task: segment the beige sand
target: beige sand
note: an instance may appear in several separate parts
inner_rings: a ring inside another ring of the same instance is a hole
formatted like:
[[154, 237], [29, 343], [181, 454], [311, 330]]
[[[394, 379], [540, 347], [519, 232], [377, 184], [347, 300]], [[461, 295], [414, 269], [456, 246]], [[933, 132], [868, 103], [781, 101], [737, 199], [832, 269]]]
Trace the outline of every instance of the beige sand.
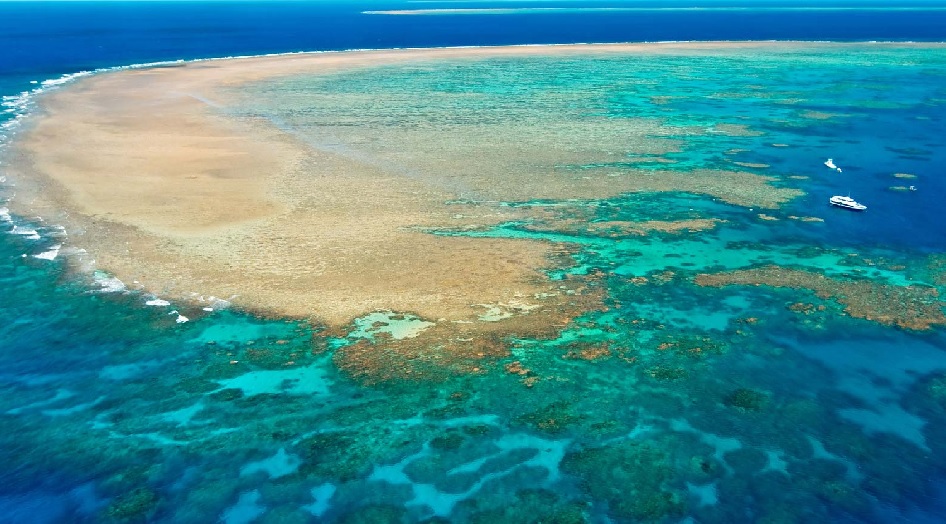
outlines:
[[[536, 241], [433, 236], [425, 228], [474, 228], [516, 218], [524, 212], [487, 204], [446, 205], [459, 195], [437, 179], [438, 174], [457, 179], [476, 194], [500, 201], [536, 198], [602, 198], [628, 191], [687, 189], [746, 206], [776, 207], [800, 192], [768, 185], [771, 179], [741, 172], [710, 172], [694, 179], [672, 173], [601, 172], [584, 177], [548, 177], [562, 161], [595, 160], [613, 154], [610, 143], [573, 148], [564, 158], [554, 147], [525, 139], [536, 129], [523, 129], [511, 165], [509, 145], [468, 144], [463, 137], [443, 137], [444, 151], [423, 150], [431, 135], [405, 134], [404, 148], [370, 151], [385, 162], [375, 162], [312, 148], [264, 121], [227, 115], [234, 87], [250, 82], [302, 74], [322, 74], [345, 69], [431, 60], [553, 54], [716, 52], [767, 44], [667, 44], [489, 48], [327, 53], [197, 62], [185, 66], [122, 71], [94, 76], [41, 98], [42, 111], [17, 138], [9, 169], [19, 184], [14, 206], [19, 213], [43, 216], [66, 225], [73, 245], [89, 250], [99, 267], [162, 296], [185, 298], [192, 293], [233, 299], [238, 305], [259, 312], [310, 318], [338, 327], [372, 310], [411, 311], [425, 318], [458, 321], [477, 320], [487, 304], [528, 304], [517, 312], [558, 311], [579, 284], [549, 282], [542, 272], [559, 247]], [[407, 163], [418, 150], [421, 176], [408, 176], [383, 168], [392, 162]], [[649, 155], [674, 149], [672, 142], [640, 142]], [[563, 128], [560, 140], [576, 140]], [[470, 166], [481, 155], [483, 170]]]

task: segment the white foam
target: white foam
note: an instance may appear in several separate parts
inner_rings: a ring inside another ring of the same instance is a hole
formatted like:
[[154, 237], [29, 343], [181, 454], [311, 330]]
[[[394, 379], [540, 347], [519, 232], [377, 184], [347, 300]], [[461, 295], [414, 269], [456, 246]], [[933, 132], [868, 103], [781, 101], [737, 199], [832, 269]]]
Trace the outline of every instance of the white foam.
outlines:
[[44, 80], [40, 82], [41, 86], [46, 88], [58, 86], [66, 84], [78, 78], [85, 77], [94, 73], [91, 71], [79, 71], [81, 72], [72, 73], [64, 75], [58, 78]]
[[230, 307], [231, 303], [230, 301], [222, 299], [218, 299], [214, 301], [212, 305], [214, 309], [226, 309]]
[[125, 284], [120, 280], [101, 271], [93, 271], [93, 282], [99, 286], [101, 292], [121, 292], [126, 290]]
[[28, 239], [39, 239], [40, 237], [37, 231], [33, 228], [15, 225], [11, 231], [12, 234], [21, 235]]
[[170, 302], [166, 300], [160, 299], [152, 299], [147, 301], [146, 300], [145, 305], [152, 306], [169, 306]]
[[0, 101], [0, 105], [3, 109], [3, 114], [11, 114], [15, 116], [0, 123], [0, 128], [6, 132], [0, 136], [0, 146], [6, 146], [5, 142], [10, 138], [34, 106], [36, 97], [44, 92], [54, 89], [72, 82], [79, 78], [92, 75], [97, 72], [106, 71], [103, 69], [94, 71], [82, 71], [63, 75], [59, 77], [40, 81], [30, 80], [30, 84], [38, 86], [29, 90], [21, 92], [15, 95], [4, 95]]
[[52, 225], [48, 228], [55, 230], [47, 232], [47, 235], [57, 238], [67, 237], [68, 235], [64, 226], [60, 225]]
[[35, 258], [46, 260], [55, 260], [59, 254], [62, 244], [56, 244], [48, 249], [48, 250], [38, 254], [32, 256]]
[[209, 305], [202, 307], [202, 310], [208, 312], [212, 312], [216, 310], [221, 310], [226, 309], [231, 305], [229, 301], [212, 296], [206, 297], [195, 292], [189, 294], [201, 303], [209, 303]]
[[84, 249], [73, 247], [64, 247], [60, 249], [60, 255], [65, 256], [73, 256], [80, 257], [85, 255], [88, 253]]
[[11, 215], [10, 217], [9, 209], [6, 207], [0, 207], [0, 221], [7, 222], [11, 222], [12, 220]]

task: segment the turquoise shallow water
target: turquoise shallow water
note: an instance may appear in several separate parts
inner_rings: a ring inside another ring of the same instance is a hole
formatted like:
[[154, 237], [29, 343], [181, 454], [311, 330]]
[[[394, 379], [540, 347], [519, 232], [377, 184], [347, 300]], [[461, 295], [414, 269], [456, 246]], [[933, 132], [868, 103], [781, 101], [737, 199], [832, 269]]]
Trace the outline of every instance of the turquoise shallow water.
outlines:
[[[524, 221], [476, 231], [438, 231], [432, 234], [528, 238], [572, 247], [570, 260], [550, 274], [559, 280], [597, 274], [608, 310], [589, 312], [549, 339], [504, 339], [510, 356], [481, 360], [474, 375], [434, 370], [419, 380], [392, 379], [365, 386], [337, 368], [334, 358], [341, 349], [362, 340], [379, 344], [423, 330], [425, 320], [381, 311], [354, 322], [346, 334], [329, 336], [306, 322], [258, 319], [231, 309], [209, 311], [177, 304], [146, 306], [153, 297], [117, 290], [104, 277], [68, 272], [69, 244], [56, 229], [28, 217], [11, 217], [0, 245], [0, 277], [5, 291], [0, 403], [4, 464], [0, 505], [10, 521], [300, 522], [317, 518], [342, 522], [679, 522], [887, 522], [898, 519], [935, 522], [944, 510], [943, 478], [946, 461], [946, 332], [941, 324], [925, 331], [904, 329], [844, 313], [844, 304], [807, 289], [761, 285], [699, 287], [695, 275], [774, 265], [826, 276], [832, 281], [902, 288], [913, 285], [944, 292], [945, 230], [936, 205], [946, 190], [941, 127], [946, 115], [946, 54], [941, 50], [863, 46], [856, 49], [633, 58], [492, 60], [380, 69], [255, 85], [238, 111], [265, 117], [314, 145], [377, 161], [385, 169], [428, 179], [432, 174], [396, 155], [398, 129], [420, 136], [505, 129], [514, 121], [545, 129], [550, 140], [561, 140], [562, 121], [578, 122], [612, 145], [614, 130], [635, 129], [674, 152], [642, 152], [628, 144], [617, 161], [574, 162], [559, 166], [565, 175], [640, 170], [692, 173], [694, 168], [738, 169], [775, 177], [773, 184], [807, 193], [777, 210], [750, 209], [701, 194], [672, 192], [623, 194], [607, 199], [513, 201], [483, 204], [551, 209], [546, 222]], [[641, 234], [589, 227], [601, 223], [705, 218], [725, 220], [710, 231]], [[861, 215], [827, 207], [827, 195], [849, 192], [871, 208]], [[460, 197], [474, 199], [482, 189], [453, 182]], [[868, 307], [891, 298], [878, 292], [864, 299]], [[830, 156], [844, 171], [838, 174], [821, 164]], [[36, 258], [64, 241], [62, 255]], [[897, 185], [916, 185], [917, 192], [891, 191]], [[908, 312], [927, 299], [903, 303]]]

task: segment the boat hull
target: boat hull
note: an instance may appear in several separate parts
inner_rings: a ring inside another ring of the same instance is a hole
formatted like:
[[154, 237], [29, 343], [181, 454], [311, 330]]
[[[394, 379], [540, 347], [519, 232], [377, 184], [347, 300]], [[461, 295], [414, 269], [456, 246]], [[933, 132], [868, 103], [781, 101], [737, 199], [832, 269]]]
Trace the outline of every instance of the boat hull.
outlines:
[[863, 211], [867, 209], [867, 207], [855, 201], [851, 197], [838, 196], [834, 196], [829, 199], [829, 203], [834, 206], [854, 211]]
[[844, 209], [855, 211], [864, 211], [868, 208], [867, 207], [862, 205], [858, 207], [848, 206], [850, 205], [836, 204], [832, 203], [833, 206], [838, 207]]

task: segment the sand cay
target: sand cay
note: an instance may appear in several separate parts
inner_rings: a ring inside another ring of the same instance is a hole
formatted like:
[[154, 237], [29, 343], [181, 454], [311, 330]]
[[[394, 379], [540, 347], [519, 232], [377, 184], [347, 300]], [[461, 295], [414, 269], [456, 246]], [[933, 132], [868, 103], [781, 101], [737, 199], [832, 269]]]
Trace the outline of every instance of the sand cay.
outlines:
[[[263, 117], [238, 111], [246, 103], [244, 86], [358, 70], [448, 61], [538, 56], [724, 52], [768, 44], [665, 44], [405, 50], [307, 54], [201, 62], [96, 75], [41, 97], [40, 109], [14, 143], [8, 170], [18, 182], [14, 210], [66, 225], [71, 244], [88, 250], [101, 268], [162, 296], [184, 298], [196, 293], [232, 299], [237, 305], [261, 313], [310, 318], [336, 328], [376, 309], [409, 312], [434, 321], [477, 322], [486, 311], [509, 311], [502, 322], [533, 331], [558, 325], [601, 300], [588, 279], [549, 281], [543, 270], [562, 263], [569, 246], [532, 240], [438, 236], [430, 231], [482, 229], [505, 221], [529, 219], [531, 210], [498, 204], [543, 199], [595, 199], [633, 191], [690, 191], [739, 205], [772, 209], [802, 192], [772, 184], [773, 178], [743, 171], [642, 171], [629, 168], [573, 169], [569, 167], [618, 161], [630, 152], [659, 156], [679, 149], [656, 121], [607, 119], [568, 114], [534, 114], [534, 107], [495, 121], [447, 122], [440, 112], [432, 125], [386, 126], [327, 124], [302, 137]], [[375, 93], [347, 93], [334, 102], [321, 97], [310, 106], [367, 108]], [[651, 230], [674, 230], [674, 225], [649, 224]], [[361, 114], [349, 115], [357, 125]]]

